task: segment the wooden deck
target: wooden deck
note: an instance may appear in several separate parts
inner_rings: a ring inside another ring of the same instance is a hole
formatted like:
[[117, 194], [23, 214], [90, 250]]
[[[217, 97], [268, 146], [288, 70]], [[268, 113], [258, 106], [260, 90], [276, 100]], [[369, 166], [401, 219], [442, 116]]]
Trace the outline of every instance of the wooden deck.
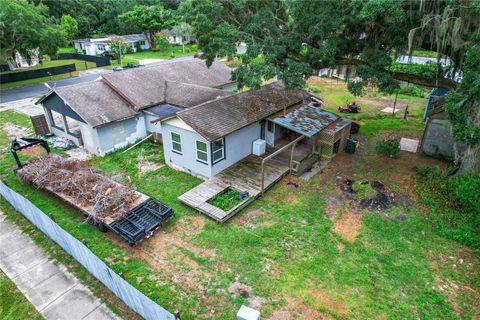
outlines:
[[[193, 208], [222, 223], [226, 221], [244, 207], [261, 195], [261, 179], [260, 175], [262, 158], [254, 155], [251, 155], [242, 160], [196, 187], [185, 193], [178, 198], [181, 202]], [[250, 197], [235, 207], [228, 211], [224, 211], [208, 203], [211, 198], [228, 188], [232, 188], [240, 192], [248, 192]], [[265, 162], [265, 189], [267, 189], [284, 176], [288, 172], [289, 167], [285, 162], [274, 159]]]

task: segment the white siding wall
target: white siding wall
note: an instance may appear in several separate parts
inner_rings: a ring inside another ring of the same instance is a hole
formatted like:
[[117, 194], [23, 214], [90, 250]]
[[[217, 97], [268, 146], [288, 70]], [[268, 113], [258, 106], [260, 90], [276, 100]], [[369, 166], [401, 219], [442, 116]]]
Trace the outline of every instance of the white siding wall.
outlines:
[[[167, 120], [167, 122], [162, 123], [163, 146], [164, 150], [166, 164], [176, 169], [181, 170], [202, 178], [208, 178], [212, 176], [210, 163], [211, 163], [209, 143], [202, 137], [192, 129], [189, 129], [184, 126], [182, 128], [171, 124]], [[196, 141], [198, 140], [207, 143], [208, 160], [207, 164], [200, 162], [196, 159]], [[171, 132], [177, 133], [181, 136], [182, 154], [179, 154], [172, 151]]]
[[146, 137], [145, 121], [142, 114], [138, 116], [117, 122], [112, 123], [96, 128], [98, 134], [99, 142], [98, 149], [100, 150], [96, 153], [102, 156], [117, 149], [124, 147], [135, 142], [140, 139]]
[[212, 166], [212, 176], [217, 174], [242, 159], [251, 154], [252, 152], [253, 141], [260, 139], [261, 129], [259, 122], [254, 123], [230, 134], [225, 137], [225, 146], [226, 158]]
[[[225, 137], [225, 159], [212, 165], [211, 152], [211, 148], [210, 143], [193, 130], [184, 124], [177, 126], [179, 120], [175, 118], [175, 123], [167, 121], [162, 123], [164, 153], [167, 165], [202, 178], [209, 178], [219, 173], [252, 153], [252, 146], [254, 141], [260, 138], [260, 124], [257, 122], [234, 132]], [[198, 140], [207, 143], [208, 160], [208, 164], [204, 164], [196, 159], [196, 141]], [[180, 133], [182, 144], [182, 155], [172, 151], [171, 132]]]
[[144, 115], [146, 131], [149, 133], [157, 133], [161, 134], [162, 133], [162, 129], [161, 122], [151, 123], [151, 121], [156, 120], [160, 117], [158, 116], [152, 115], [144, 112], [143, 115]]
[[98, 135], [97, 130], [84, 123], [80, 123], [80, 129], [84, 148], [90, 153], [98, 155], [100, 151], [98, 147], [100, 144]]

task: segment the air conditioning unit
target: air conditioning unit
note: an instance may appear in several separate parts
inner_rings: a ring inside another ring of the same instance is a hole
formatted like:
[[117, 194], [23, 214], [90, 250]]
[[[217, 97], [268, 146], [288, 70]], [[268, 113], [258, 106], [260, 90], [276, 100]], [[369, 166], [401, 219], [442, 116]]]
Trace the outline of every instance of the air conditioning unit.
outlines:
[[237, 320], [260, 320], [260, 312], [254, 309], [247, 307], [244, 305], [243, 304], [237, 313]]
[[253, 142], [253, 154], [259, 156], [263, 155], [266, 151], [266, 141], [261, 139], [258, 139]]

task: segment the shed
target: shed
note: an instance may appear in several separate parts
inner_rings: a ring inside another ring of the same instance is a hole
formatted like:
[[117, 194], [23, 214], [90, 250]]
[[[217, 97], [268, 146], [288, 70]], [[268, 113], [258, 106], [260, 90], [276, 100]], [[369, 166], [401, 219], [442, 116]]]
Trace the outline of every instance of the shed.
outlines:
[[432, 103], [439, 99], [441, 97], [445, 96], [448, 92], [449, 90], [446, 88], [440, 87], [438, 88], [432, 89], [428, 96], [428, 99], [424, 114], [424, 121], [426, 121], [430, 110], [431, 110], [432, 106]]

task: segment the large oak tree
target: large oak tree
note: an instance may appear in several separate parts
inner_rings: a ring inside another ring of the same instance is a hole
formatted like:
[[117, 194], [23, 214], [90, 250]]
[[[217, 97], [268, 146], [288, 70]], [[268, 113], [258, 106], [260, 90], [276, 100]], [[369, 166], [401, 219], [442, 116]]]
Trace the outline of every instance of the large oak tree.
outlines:
[[35, 5], [24, 0], [0, 0], [0, 45], [2, 58], [15, 60], [15, 53], [18, 52], [28, 61], [32, 59], [37, 49], [42, 53], [52, 55], [56, 54], [58, 47], [66, 44], [64, 33], [59, 26], [55, 24], [52, 18], [47, 16], [48, 9], [43, 5]]
[[[288, 87], [301, 87], [314, 70], [339, 64], [357, 65], [357, 74], [363, 79], [348, 86], [354, 94], [360, 94], [365, 83], [374, 84], [387, 93], [395, 91], [399, 85], [398, 80], [434, 87], [443, 86], [471, 101], [468, 108], [448, 108], [454, 129], [465, 124], [474, 129], [467, 131], [473, 133], [478, 126], [478, 94], [466, 94], [465, 90], [456, 89], [456, 83], [451, 79], [444, 78], [439, 70], [433, 78], [391, 70], [392, 62], [398, 54], [417, 48], [437, 51], [439, 55], [447, 55], [452, 59], [455, 68], [460, 69], [466, 56], [474, 56], [474, 49], [479, 40], [480, 24], [480, 5], [473, 0], [432, 0], [410, 1], [388, 0], [352, 0], [320, 1], [300, 0], [293, 1], [277, 0], [261, 1], [189, 0], [182, 5], [183, 18], [193, 26], [196, 38], [209, 64], [218, 56], [231, 56], [235, 54], [237, 44], [244, 41], [247, 45], [247, 53], [240, 58], [242, 63], [233, 73], [238, 82], [252, 88], [259, 87], [263, 80], [277, 77], [283, 80]], [[456, 129], [455, 137], [467, 143], [467, 154], [479, 155], [480, 142], [475, 135], [468, 139]], [[480, 157], [463, 155], [462, 168], [469, 170], [480, 170]], [[465, 77], [464, 82], [470, 82], [480, 74], [472, 72], [470, 77]], [[461, 83], [465, 87], [471, 87], [472, 83]], [[453, 116], [460, 111], [462, 116]], [[448, 99], [453, 99], [453, 92]], [[456, 101], [463, 101], [457, 96]]]

